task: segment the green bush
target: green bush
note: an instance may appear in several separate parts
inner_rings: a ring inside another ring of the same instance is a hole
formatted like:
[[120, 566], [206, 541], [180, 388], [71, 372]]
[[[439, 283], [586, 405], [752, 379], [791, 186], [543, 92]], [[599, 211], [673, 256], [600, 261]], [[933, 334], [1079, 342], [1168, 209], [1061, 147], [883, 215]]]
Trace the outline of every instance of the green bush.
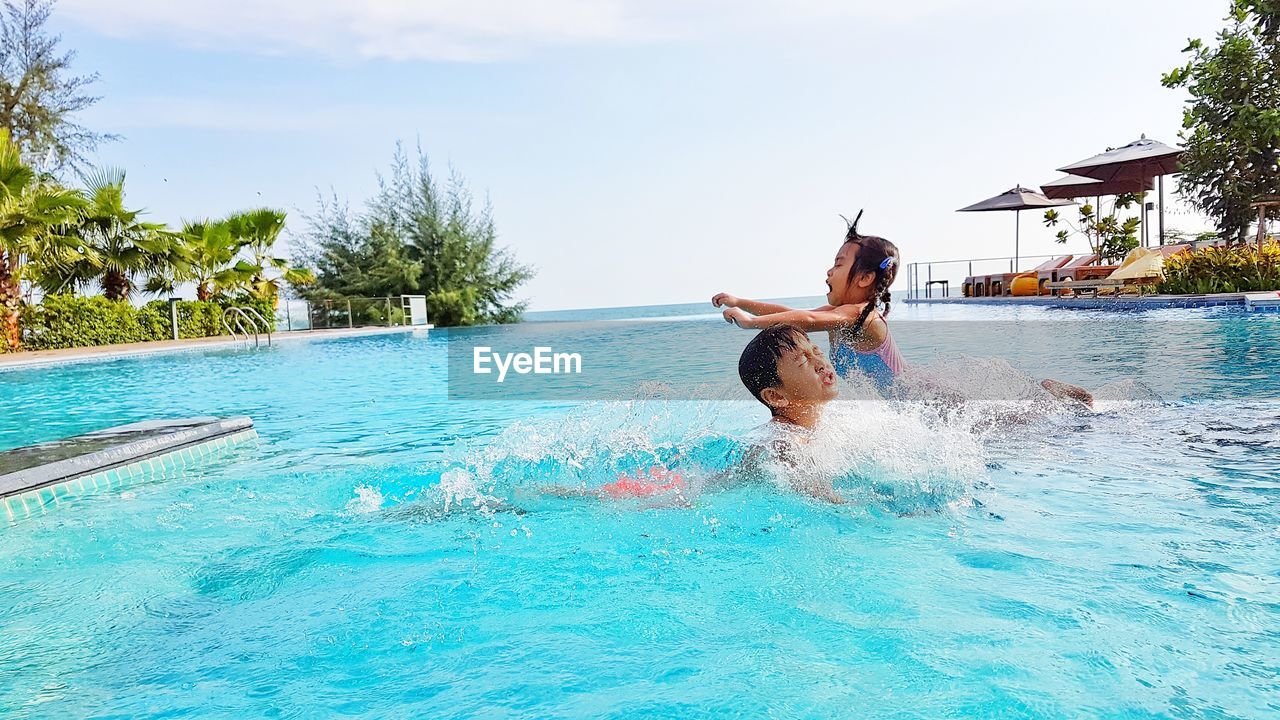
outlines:
[[[163, 300], [154, 301], [137, 308], [127, 302], [108, 300], [101, 296], [86, 297], [65, 295], [50, 295], [37, 305], [24, 306], [22, 320], [24, 349], [34, 350], [79, 347], [173, 339], [169, 303]], [[247, 306], [256, 309], [274, 329], [274, 310], [270, 301], [239, 297], [219, 303], [194, 301], [177, 302], [180, 338], [199, 338], [226, 334], [221, 318], [224, 306]]]
[[22, 344], [25, 349], [34, 350], [139, 342], [153, 339], [155, 318], [144, 316], [127, 302], [111, 301], [101, 296], [85, 297], [52, 295], [47, 297], [38, 305], [24, 307], [22, 320], [23, 334]]
[[1195, 294], [1228, 293], [1280, 290], [1280, 242], [1271, 241], [1258, 248], [1256, 243], [1231, 247], [1209, 247], [1193, 252], [1183, 252], [1169, 258], [1164, 264], [1165, 278], [1157, 291], [1169, 294]]

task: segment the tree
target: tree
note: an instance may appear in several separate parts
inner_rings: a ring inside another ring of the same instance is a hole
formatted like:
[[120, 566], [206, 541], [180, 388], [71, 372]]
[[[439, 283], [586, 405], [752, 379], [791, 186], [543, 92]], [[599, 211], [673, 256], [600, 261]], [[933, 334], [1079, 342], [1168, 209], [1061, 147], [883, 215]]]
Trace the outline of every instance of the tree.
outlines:
[[58, 51], [59, 36], [48, 34], [45, 28], [53, 7], [53, 0], [5, 0], [0, 16], [0, 127], [6, 128], [24, 156], [39, 162], [51, 153], [54, 164], [46, 169], [83, 166], [85, 155], [113, 136], [94, 133], [73, 121], [75, 114], [97, 103], [99, 98], [86, 93], [86, 89], [98, 80], [97, 74], [72, 76], [70, 68], [76, 53]]
[[398, 144], [389, 175], [379, 177], [379, 192], [368, 202], [364, 212], [353, 218], [342, 204], [321, 202], [319, 212], [310, 218], [305, 258], [318, 268], [318, 290], [342, 294], [391, 295], [426, 293], [431, 320], [440, 325], [515, 322], [528, 304], [514, 299], [515, 291], [533, 275], [532, 269], [517, 262], [509, 250], [498, 246], [496, 226], [488, 203], [477, 209], [466, 183], [456, 172], [442, 185], [431, 173], [428, 157], [419, 149], [417, 161], [412, 163]]
[[[186, 271], [171, 279], [178, 282], [189, 281], [196, 283], [196, 293], [198, 301], [210, 301], [246, 286], [252, 281], [257, 268], [249, 262], [237, 259], [241, 246], [232, 236], [226, 221], [201, 220], [185, 222], [182, 230], [179, 234], [186, 248]], [[148, 290], [155, 291], [162, 289], [172, 293], [174, 281], [166, 284], [156, 282], [163, 274], [149, 283]]]
[[316, 213], [307, 217], [309, 228], [304, 239], [305, 252], [310, 252], [307, 262], [317, 268], [317, 288], [312, 295], [375, 297], [420, 293], [421, 264], [408, 258], [406, 246], [396, 234], [384, 226], [364, 227], [363, 218], [352, 218], [348, 208], [336, 200], [326, 201], [320, 198]]
[[81, 255], [78, 240], [57, 231], [76, 217], [84, 201], [78, 192], [64, 188], [43, 179], [22, 161], [17, 145], [10, 140], [6, 131], [0, 129], [0, 328], [3, 338], [0, 349], [15, 351], [21, 347], [21, 282], [26, 259], [36, 255], [73, 264]]
[[1054, 227], [1065, 221], [1070, 230], [1059, 230], [1056, 236], [1056, 243], [1065, 244], [1073, 233], [1085, 236], [1092, 252], [1105, 261], [1118, 260], [1140, 244], [1136, 235], [1140, 225], [1139, 217], [1129, 217], [1121, 220], [1116, 213], [1142, 202], [1142, 195], [1135, 193], [1126, 193], [1115, 196], [1110, 215], [1100, 216], [1100, 208], [1095, 209], [1092, 204], [1087, 203], [1079, 207], [1078, 224], [1073, 225], [1063, 219], [1057, 210], [1047, 210], [1044, 219], [1046, 227]]
[[272, 255], [274, 246], [285, 226], [286, 212], [267, 208], [260, 208], [234, 214], [225, 221], [233, 241], [250, 252], [251, 261], [243, 267], [251, 273], [249, 284], [251, 290], [257, 297], [274, 302], [278, 297], [282, 280], [293, 285], [307, 285], [315, 280], [310, 270], [290, 266], [289, 259]]
[[80, 238], [84, 249], [83, 257], [66, 270], [66, 282], [75, 285], [86, 285], [97, 280], [107, 300], [126, 300], [140, 277], [152, 277], [186, 262], [186, 252], [180, 241], [163, 224], [142, 222], [141, 211], [126, 208], [124, 192], [125, 173], [119, 170], [106, 169], [97, 171], [86, 177], [86, 191], [87, 201], [66, 233]]
[[1181, 159], [1179, 190], [1192, 204], [1213, 218], [1223, 237], [1245, 242], [1255, 213], [1249, 204], [1262, 197], [1280, 194], [1280, 2], [1274, 0], [1233, 0], [1227, 27], [1218, 34], [1216, 46], [1209, 46], [1199, 39], [1192, 39], [1184, 52], [1191, 54], [1191, 60], [1161, 78], [1167, 88], [1185, 88], [1192, 95], [1184, 112], [1182, 139], [1186, 150]]

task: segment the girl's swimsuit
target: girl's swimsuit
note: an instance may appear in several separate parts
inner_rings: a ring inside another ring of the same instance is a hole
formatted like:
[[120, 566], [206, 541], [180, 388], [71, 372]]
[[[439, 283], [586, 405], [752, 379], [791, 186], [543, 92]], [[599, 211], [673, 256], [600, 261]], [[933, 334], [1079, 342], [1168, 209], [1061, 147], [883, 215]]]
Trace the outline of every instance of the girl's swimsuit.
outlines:
[[899, 352], [891, 334], [886, 326], [886, 337], [882, 344], [873, 351], [860, 351], [855, 348], [853, 338], [848, 336], [848, 330], [836, 330], [829, 333], [831, 340], [831, 358], [833, 367], [840, 376], [847, 378], [853, 372], [860, 372], [870, 377], [882, 390], [892, 384], [895, 378], [905, 370], [905, 363]]

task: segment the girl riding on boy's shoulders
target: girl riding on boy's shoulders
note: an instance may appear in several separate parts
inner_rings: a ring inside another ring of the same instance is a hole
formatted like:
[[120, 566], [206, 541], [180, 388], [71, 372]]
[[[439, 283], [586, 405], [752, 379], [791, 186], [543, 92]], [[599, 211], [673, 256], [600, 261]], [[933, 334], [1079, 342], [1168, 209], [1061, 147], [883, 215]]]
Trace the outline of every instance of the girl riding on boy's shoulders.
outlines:
[[884, 319], [889, 314], [891, 298], [890, 288], [896, 277], [899, 255], [897, 246], [882, 237], [863, 235], [858, 232], [859, 213], [848, 230], [831, 268], [826, 272], [827, 304], [811, 310], [792, 309], [778, 304], [740, 298], [722, 292], [711, 298], [715, 307], [725, 307], [723, 314], [726, 320], [744, 328], [761, 329], [780, 324], [789, 324], [809, 332], [827, 330], [830, 340], [830, 355], [833, 366], [842, 377], [848, 377], [856, 370], [867, 375], [883, 388], [888, 386], [906, 367]]
[[[845, 238], [826, 277], [828, 304], [809, 310], [792, 309], [779, 304], [739, 298], [727, 293], [718, 293], [711, 299], [714, 306], [722, 308], [725, 320], [744, 328], [763, 329], [786, 323], [807, 332], [827, 331], [830, 339], [830, 359], [837, 373], [846, 379], [857, 372], [871, 378], [884, 392], [907, 367], [888, 327], [892, 285], [899, 265], [899, 250], [893, 243], [881, 237], [860, 234], [857, 230], [862, 211], [848, 227]], [[1085, 388], [1054, 380], [1043, 380], [1040, 385], [1054, 397], [1091, 406], [1094, 398]]]

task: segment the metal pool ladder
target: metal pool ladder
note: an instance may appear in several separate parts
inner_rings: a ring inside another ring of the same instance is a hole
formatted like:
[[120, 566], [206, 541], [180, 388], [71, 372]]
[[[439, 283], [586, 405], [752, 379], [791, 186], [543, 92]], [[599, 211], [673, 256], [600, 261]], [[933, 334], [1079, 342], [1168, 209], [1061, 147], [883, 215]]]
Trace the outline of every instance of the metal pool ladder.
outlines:
[[222, 312], [221, 319], [224, 327], [234, 340], [241, 340], [247, 344], [251, 335], [255, 348], [260, 346], [259, 334], [265, 334], [269, 347], [271, 343], [271, 326], [259, 312], [252, 307], [240, 306], [226, 307]]

